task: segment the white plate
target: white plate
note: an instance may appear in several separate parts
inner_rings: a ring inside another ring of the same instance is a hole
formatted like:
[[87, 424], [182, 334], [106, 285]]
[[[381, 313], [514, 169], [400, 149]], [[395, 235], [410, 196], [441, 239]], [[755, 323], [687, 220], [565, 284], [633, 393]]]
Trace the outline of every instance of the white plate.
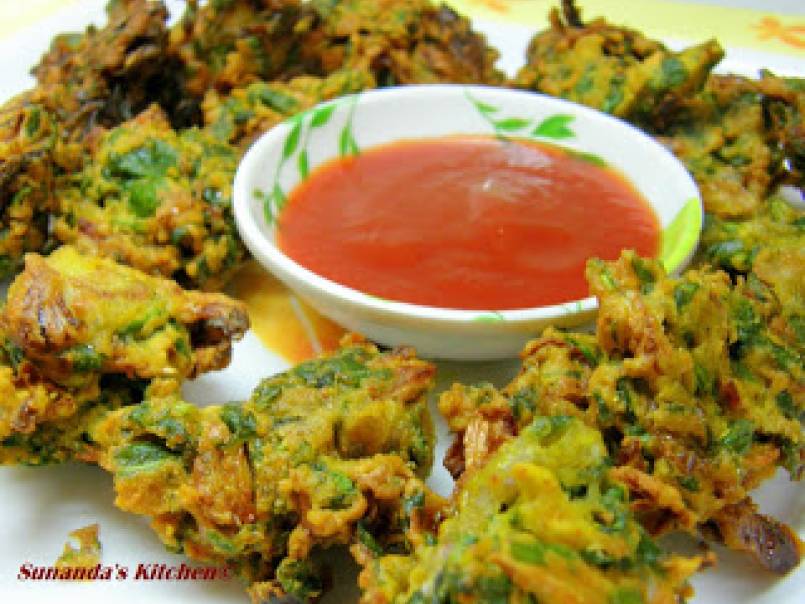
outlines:
[[[143, 602], [246, 603], [246, 595], [238, 581], [145, 581], [132, 579], [138, 564], [159, 564], [178, 565], [187, 558], [166, 552], [144, 519], [116, 510], [110, 477], [98, 468], [71, 464], [41, 468], [0, 467], [0, 591], [3, 603], [32, 602], [130, 603]], [[699, 574], [692, 580], [697, 593], [692, 604], [791, 604], [805, 602], [805, 565], [780, 581], [741, 556], [719, 550], [719, 566]], [[91, 21], [102, 22], [104, 0], [85, 0], [78, 9], [75, 5], [9, 38], [0, 40], [0, 56], [4, 57], [0, 85], [0, 101], [33, 84], [28, 71], [47, 47], [54, 33], [79, 29]], [[43, 566], [51, 566], [61, 552], [69, 531], [94, 522], [99, 523], [104, 565], [129, 567], [127, 580], [74, 583], [19, 581], [19, 567], [27, 562]], [[266, 349], [252, 333], [236, 346], [231, 367], [187, 384], [184, 390], [189, 401], [206, 404], [244, 399], [261, 378], [285, 369], [288, 363]], [[789, 481], [782, 472], [760, 489], [756, 498], [762, 510], [790, 524], [805, 538], [805, 488]], [[515, 374], [516, 360], [491, 363], [441, 363], [436, 393], [456, 381], [471, 383], [485, 380], [502, 385]], [[517, 69], [531, 33], [528, 28], [477, 21], [476, 27], [487, 34], [490, 42], [502, 51], [501, 67], [511, 72]], [[730, 51], [723, 65], [733, 71], [751, 74], [763, 66], [784, 74], [803, 76], [802, 62], [794, 58], [742, 50]], [[355, 567], [344, 552], [331, 555], [335, 588], [323, 601], [327, 604], [348, 604], [356, 601]], [[453, 482], [438, 461], [429, 484], [444, 495], [449, 492]], [[434, 407], [438, 427], [437, 460], [441, 459], [450, 441]]]

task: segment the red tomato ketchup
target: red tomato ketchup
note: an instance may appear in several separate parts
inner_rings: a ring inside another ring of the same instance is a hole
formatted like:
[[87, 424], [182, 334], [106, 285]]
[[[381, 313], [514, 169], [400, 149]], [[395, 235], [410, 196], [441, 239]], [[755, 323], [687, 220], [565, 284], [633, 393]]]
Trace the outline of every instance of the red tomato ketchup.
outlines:
[[335, 282], [386, 299], [445, 308], [499, 310], [534, 307], [575, 300], [589, 295], [583, 273], [588, 257], [616, 260], [623, 248], [631, 248], [645, 256], [656, 256], [659, 243], [659, 221], [648, 204], [621, 174], [557, 147], [521, 140], [500, 140], [492, 137], [462, 136], [437, 139], [404, 141], [369, 149], [356, 157], [334, 160], [319, 167], [293, 191], [278, 220], [278, 244], [281, 250], [304, 267]]

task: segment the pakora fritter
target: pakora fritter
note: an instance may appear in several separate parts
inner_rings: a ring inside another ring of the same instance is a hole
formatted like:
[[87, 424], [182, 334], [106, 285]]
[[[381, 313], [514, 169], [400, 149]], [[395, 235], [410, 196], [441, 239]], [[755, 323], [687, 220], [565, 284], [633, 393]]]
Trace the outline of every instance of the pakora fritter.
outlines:
[[257, 81], [245, 87], [235, 88], [227, 95], [222, 95], [213, 90], [208, 93], [203, 103], [205, 125], [211, 134], [244, 150], [260, 135], [281, 121], [326, 100], [376, 87], [373, 77], [368, 71], [345, 69], [334, 72], [325, 78], [313, 76], [299, 76], [287, 82], [273, 82]]
[[185, 107], [181, 83], [173, 80], [178, 71], [167, 53], [167, 12], [161, 3], [144, 0], [118, 0], [108, 5], [108, 24], [102, 28], [89, 27], [83, 34], [63, 34], [53, 39], [52, 46], [32, 72], [38, 82], [35, 87], [7, 102], [0, 110], [0, 253], [0, 277], [10, 276], [20, 268], [24, 252], [44, 252], [50, 245], [48, 217], [58, 213], [55, 189], [58, 175], [81, 168], [83, 160], [82, 143], [96, 128], [113, 126], [133, 117], [154, 102], [159, 102], [173, 116], [175, 126], [184, 126], [200, 118], [197, 101], [192, 109]]
[[107, 409], [139, 402], [150, 384], [162, 391], [175, 389], [183, 379], [225, 367], [229, 363], [232, 341], [241, 337], [249, 325], [243, 304], [221, 295], [182, 290], [175, 282], [150, 276], [107, 259], [83, 255], [65, 245], [46, 258], [31, 254], [26, 257], [26, 268], [10, 286], [6, 304], [0, 315], [2, 350], [0, 354], [0, 434], [3, 462], [47, 463], [72, 457], [91, 458], [94, 453], [83, 436], [96, 407]]
[[210, 90], [226, 91], [257, 81], [273, 81], [304, 73], [317, 74], [312, 67], [301, 63], [303, 31], [314, 16], [306, 3], [295, 0], [230, 0], [206, 2], [203, 6], [196, 0], [189, 0], [184, 14], [170, 33], [170, 53], [181, 58], [188, 93], [200, 99]]
[[563, 2], [563, 13], [554, 8], [550, 14], [551, 27], [535, 36], [530, 42], [527, 53], [527, 63], [518, 73], [514, 82], [517, 87], [534, 90], [584, 104], [625, 119], [640, 122], [650, 122], [655, 114], [664, 114], [680, 99], [700, 89], [713, 66], [723, 57], [723, 51], [716, 41], [711, 41], [677, 52], [672, 52], [659, 42], [647, 38], [635, 30], [612, 25], [600, 18], [585, 24], [581, 20], [573, 2]]
[[184, 286], [220, 290], [246, 256], [245, 248], [237, 235], [232, 209], [232, 183], [238, 160], [235, 149], [202, 130], [192, 128], [177, 132], [172, 129], [161, 109], [155, 105], [133, 119], [103, 134], [89, 149], [90, 159], [83, 171], [63, 178], [58, 190], [60, 209], [53, 229], [55, 237], [62, 243], [74, 245], [83, 252], [113, 258], [150, 274], [173, 278]]
[[113, 0], [107, 4], [107, 24], [101, 28], [89, 26], [84, 33], [55, 36], [49, 50], [33, 70], [37, 85], [32, 92], [34, 100], [43, 104], [52, 112], [68, 138], [75, 140], [85, 136], [96, 126], [112, 127], [135, 116], [153, 103], [159, 103], [174, 119], [174, 126], [184, 127], [196, 122], [198, 108], [185, 108], [184, 85], [178, 78], [182, 75], [177, 62], [168, 52], [167, 10], [162, 2], [149, 0]]
[[506, 76], [494, 67], [499, 53], [488, 45], [483, 35], [473, 31], [470, 21], [443, 4], [437, 6], [428, 0], [315, 0], [309, 4], [316, 14], [304, 43], [305, 55], [319, 60], [322, 73], [330, 73], [344, 68], [370, 71], [379, 86], [436, 83], [465, 83], [502, 85]]
[[763, 202], [751, 216], [728, 219], [706, 214], [701, 243], [693, 264], [711, 264], [734, 275], [741, 275], [752, 281], [760, 280], [772, 289], [791, 328], [800, 335], [796, 339], [801, 347], [804, 339], [802, 333], [802, 316], [805, 311], [805, 294], [801, 277], [805, 239], [805, 213], [797, 210], [779, 196], [773, 196]]
[[576, 416], [601, 430], [615, 466], [610, 475], [630, 487], [632, 506], [641, 524], [653, 533], [715, 525], [729, 546], [752, 551], [771, 569], [784, 572], [796, 566], [802, 552], [793, 531], [757, 514], [742, 514], [777, 534], [773, 542], [738, 543], [725, 535], [737, 534], [735, 506], [754, 511], [748, 493], [782, 465], [795, 480], [802, 477], [805, 448], [800, 419], [805, 409], [802, 346], [787, 325], [772, 287], [740, 276], [734, 285], [726, 273], [709, 270], [689, 270], [682, 278], [666, 278], [659, 264], [626, 251], [616, 263], [590, 262], [587, 274], [592, 293], [600, 299], [596, 335], [548, 330], [525, 348], [521, 373], [499, 394], [492, 387], [455, 387], [441, 398], [440, 408], [460, 436], [447, 460], [454, 473], [482, 465], [487, 454], [531, 422], [534, 415]]
[[536, 416], [515, 439], [503, 444], [483, 465], [462, 478], [453, 497], [453, 511], [441, 524], [435, 539], [416, 548], [412, 555], [392, 555], [376, 558], [364, 554], [360, 584], [364, 591], [361, 602], [376, 604], [410, 604], [426, 602], [513, 602], [609, 604], [626, 602], [667, 603], [680, 602], [690, 591], [685, 580], [705, 561], [700, 556], [687, 559], [664, 554], [639, 525], [629, 510], [627, 490], [612, 475], [607, 458], [607, 450], [599, 432], [575, 418], [558, 416], [548, 418]]
[[786, 181], [802, 189], [805, 185], [805, 78], [779, 77], [766, 70], [762, 70], [758, 86], [763, 97], [763, 102], [773, 138], [784, 155], [783, 168], [786, 173]]
[[23, 93], [0, 108], [0, 279], [12, 276], [21, 267], [23, 254], [44, 249], [49, 239], [48, 225], [49, 217], [57, 210], [53, 193], [57, 171], [75, 163], [71, 156], [80, 155], [80, 149], [63, 142], [60, 136], [60, 128], [53, 117], [42, 105], [31, 100], [30, 95]]
[[783, 79], [765, 72], [760, 80], [753, 80], [737, 76], [710, 75], [703, 91], [681, 102], [673, 118], [654, 124], [652, 130], [685, 164], [697, 181], [708, 213], [725, 218], [746, 217], [759, 210], [763, 202], [782, 181], [803, 186], [803, 167], [805, 160], [805, 132], [802, 121], [805, 110], [805, 81], [792, 78]]
[[55, 244], [49, 229], [49, 220], [60, 212], [57, 196], [57, 181], [61, 175], [79, 170], [84, 162], [84, 144], [96, 136], [98, 130], [115, 126], [134, 117], [153, 103], [159, 103], [169, 114], [175, 127], [181, 127], [200, 122], [199, 100], [185, 95], [176, 59], [168, 51], [167, 11], [162, 3], [148, 0], [115, 0], [107, 6], [108, 23], [102, 28], [91, 26], [83, 33], [58, 35], [33, 72], [38, 84], [33, 89], [6, 103], [0, 110], [0, 226], [2, 233], [0, 244], [0, 277], [12, 276], [21, 266], [24, 252], [48, 252]]
[[100, 377], [100, 393], [77, 391], [60, 386], [40, 376], [32, 364], [26, 362], [14, 364], [5, 353], [0, 360], [0, 391], [3, 395], [2, 424], [3, 435], [0, 439], [0, 465], [22, 465], [35, 466], [73, 461], [97, 463], [100, 449], [89, 437], [89, 430], [111, 410], [140, 403], [150, 391], [167, 389], [172, 392], [180, 386], [174, 380], [129, 380], [117, 375], [105, 375]]
[[307, 559], [313, 548], [353, 542], [373, 524], [382, 523], [386, 533], [401, 532], [406, 517], [401, 501], [421, 496], [424, 487], [419, 479], [428, 473], [432, 464], [433, 429], [423, 394], [431, 387], [435, 367], [414, 357], [410, 349], [380, 354], [374, 346], [352, 339], [332, 355], [306, 362], [260, 383], [246, 403], [199, 408], [174, 396], [151, 398], [138, 405], [118, 409], [94, 426], [91, 436], [104, 450], [100, 465], [112, 472], [120, 509], [152, 517], [152, 526], [167, 547], [198, 560], [231, 565], [249, 583], [255, 596], [290, 594], [305, 602], [314, 599], [321, 590], [321, 580]]
[[443, 82], [504, 83], [504, 75], [493, 67], [498, 53], [487, 45], [483, 36], [473, 31], [470, 22], [445, 5], [437, 6], [426, 0], [348, 0], [300, 2], [296, 0], [230, 0], [226, 2], [210, 2], [203, 6], [191, 1], [184, 16], [171, 33], [171, 51], [184, 59], [188, 90], [199, 96], [211, 90], [224, 92], [259, 81], [284, 81], [299, 75], [324, 76], [343, 69], [369, 72], [379, 85]]
[[10, 338], [21, 350], [25, 357], [36, 363], [46, 377], [66, 385], [84, 384], [85, 379], [76, 375], [83, 369], [143, 378], [166, 377], [183, 379], [227, 366], [230, 358], [232, 338], [241, 336], [249, 326], [244, 305], [223, 295], [182, 290], [176, 282], [149, 276], [101, 257], [82, 255], [70, 246], [63, 246], [47, 257], [29, 255], [26, 259], [26, 269], [10, 286], [6, 305], [0, 319]]

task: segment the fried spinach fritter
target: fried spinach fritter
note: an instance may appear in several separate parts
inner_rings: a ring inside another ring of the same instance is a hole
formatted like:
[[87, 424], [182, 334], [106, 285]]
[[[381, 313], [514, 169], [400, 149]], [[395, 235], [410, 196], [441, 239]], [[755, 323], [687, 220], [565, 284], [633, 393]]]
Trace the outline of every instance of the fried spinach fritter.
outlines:
[[77, 373], [94, 370], [142, 378], [165, 377], [182, 379], [227, 366], [230, 358], [232, 338], [241, 336], [249, 326], [244, 305], [223, 295], [182, 290], [174, 281], [150, 276], [107, 259], [83, 255], [70, 246], [63, 246], [46, 258], [30, 254], [26, 259], [26, 268], [10, 286], [6, 305], [0, 319], [10, 338], [22, 351], [50, 379], [69, 386], [85, 383]]
[[519, 71], [514, 83], [517, 87], [533, 90], [575, 101], [623, 118], [640, 122], [650, 122], [654, 114], [667, 112], [680, 99], [701, 88], [712, 67], [723, 57], [723, 51], [716, 41], [710, 41], [677, 53], [631, 29], [612, 25], [600, 18], [583, 25], [572, 3], [564, 3], [564, 16], [556, 8], [550, 13], [551, 28], [536, 35], [530, 42], [527, 53], [527, 64]]
[[236, 87], [243, 87], [256, 80], [274, 80], [304, 73], [317, 73], [300, 62], [302, 50], [302, 32], [313, 17], [312, 12], [297, 0], [214, 0], [199, 6], [198, 0], [189, 0], [186, 11], [170, 34], [170, 52], [182, 59], [188, 93], [201, 99], [208, 90], [214, 89], [224, 92]]
[[[32, 92], [34, 100], [44, 104], [64, 130], [64, 136], [78, 141], [96, 126], [111, 127], [131, 118], [156, 101], [172, 114], [181, 112], [182, 99], [168, 96], [180, 94], [182, 86], [171, 79], [177, 74], [176, 64], [168, 56], [167, 11], [162, 2], [147, 0], [112, 0], [107, 7], [107, 24], [101, 28], [90, 26], [84, 33], [59, 35], [55, 37], [49, 50], [33, 70], [37, 85]], [[177, 126], [183, 125], [184, 120], [177, 118]]]
[[174, 380], [134, 380], [115, 375], [105, 375], [100, 378], [98, 391], [70, 389], [59, 385], [41, 376], [34, 365], [25, 359], [21, 362], [12, 361], [5, 354], [0, 357], [0, 392], [3, 397], [0, 421], [0, 465], [22, 465], [36, 466], [74, 461], [97, 463], [100, 449], [90, 437], [91, 428], [112, 410], [141, 403], [150, 391], [175, 391], [179, 386]]
[[773, 319], [770, 327], [778, 332], [783, 333], [793, 352], [800, 360], [805, 352], [805, 282], [802, 277], [805, 264], [805, 213], [798, 211], [779, 197], [770, 197], [751, 218], [722, 219], [711, 215], [706, 216], [700, 247], [694, 263], [709, 263], [724, 269], [736, 278], [742, 278], [757, 299], [763, 301], [770, 299], [779, 305], [779, 312]]
[[245, 149], [261, 134], [283, 120], [326, 100], [376, 87], [371, 73], [364, 71], [347, 69], [334, 72], [327, 77], [299, 76], [287, 82], [271, 82], [257, 81], [245, 87], [233, 89], [227, 96], [213, 91], [207, 94], [203, 102], [204, 120], [208, 131], [216, 137]]
[[201, 7], [191, 1], [185, 15], [171, 33], [171, 51], [182, 58], [188, 78], [187, 87], [192, 94], [201, 95], [212, 89], [225, 93], [234, 88], [242, 88], [256, 81], [283, 81], [302, 75], [322, 77], [343, 69], [371, 73], [370, 80], [384, 86], [411, 83], [453, 82], [501, 84], [506, 78], [493, 67], [499, 53], [487, 45], [483, 36], [473, 31], [469, 22], [444, 5], [435, 6], [427, 0], [315, 0], [308, 2], [293, 0], [228, 0], [221, 2], [210, 2]]
[[493, 66], [499, 53], [487, 44], [483, 35], [473, 31], [470, 21], [443, 4], [438, 6], [427, 0], [312, 0], [311, 5], [317, 17], [310, 24], [304, 45], [305, 62], [310, 63], [312, 58], [319, 62], [322, 73], [330, 73], [344, 68], [368, 70], [380, 86], [448, 82], [501, 85], [505, 76]]
[[[566, 333], [551, 329], [525, 347], [522, 371], [500, 395], [488, 387], [454, 387], [439, 402], [453, 429], [461, 434], [448, 459], [453, 472], [479, 466], [491, 450], [530, 422], [534, 415], [573, 415], [600, 429], [616, 466], [611, 475], [626, 484], [632, 493], [632, 506], [642, 524], [654, 534], [677, 528], [693, 531], [705, 524], [725, 525], [722, 533], [729, 533], [732, 506], [751, 506], [748, 493], [783, 465], [795, 480], [802, 476], [805, 447], [800, 419], [805, 409], [802, 345], [789, 325], [772, 287], [740, 276], [734, 285], [727, 274], [710, 270], [690, 270], [681, 278], [667, 278], [658, 264], [627, 251], [616, 263], [589, 262], [588, 281], [600, 304], [596, 335]], [[778, 548], [774, 570], [786, 571], [799, 563], [799, 546], [795, 534], [785, 527], [770, 548]], [[772, 521], [755, 514], [755, 521], [769, 525]], [[767, 546], [756, 542], [753, 554]]]
[[67, 168], [74, 167], [81, 154], [80, 147], [66, 143], [60, 138], [61, 129], [54, 117], [44, 106], [33, 101], [30, 94], [22, 94], [5, 104], [0, 110], [0, 279], [12, 276], [21, 266], [24, 253], [44, 250], [49, 238], [48, 227], [49, 215], [56, 211], [57, 204], [53, 194], [57, 174]]
[[432, 461], [433, 430], [424, 395], [431, 385], [435, 367], [414, 357], [410, 349], [380, 354], [374, 346], [352, 340], [332, 355], [307, 362], [261, 382], [246, 403], [199, 408], [172, 396], [151, 398], [139, 405], [118, 409], [96, 424], [90, 437], [104, 448], [101, 465], [113, 474], [118, 508], [151, 517], [152, 526], [167, 547], [201, 561], [232, 565], [257, 594], [291, 594], [304, 601], [316, 597], [321, 583], [307, 559], [313, 548], [354, 542], [364, 523], [387, 518], [386, 531], [405, 520], [401, 502], [425, 490], [419, 478], [429, 472]]
[[766, 118], [775, 143], [784, 155], [783, 168], [786, 172], [785, 180], [801, 189], [805, 186], [805, 78], [779, 77], [764, 69], [757, 84], [762, 94]]
[[[795, 209], [780, 197], [774, 196], [766, 200], [752, 216], [728, 219], [706, 214], [700, 246], [693, 264], [711, 264], [734, 275], [754, 275], [750, 279], [760, 279], [773, 289], [785, 315], [790, 317], [802, 313], [805, 306], [805, 295], [802, 289], [801, 271], [805, 263], [802, 253], [805, 246], [805, 213]], [[802, 332], [802, 326], [791, 325]]]
[[686, 559], [663, 554], [630, 513], [626, 488], [610, 475], [606, 448], [599, 432], [574, 418], [557, 416], [549, 418], [537, 417], [514, 439], [500, 447], [484, 464], [463, 477], [453, 497], [453, 511], [441, 525], [434, 541], [417, 547], [412, 555], [393, 555], [375, 558], [364, 552], [360, 584], [364, 591], [362, 602], [377, 604], [417, 604], [425, 602], [598, 603], [628, 602], [677, 603], [690, 593], [685, 581], [703, 563], [701, 558]]
[[148, 0], [115, 0], [107, 6], [108, 23], [102, 28], [90, 27], [82, 34], [63, 34], [55, 37], [49, 50], [33, 70], [37, 83], [34, 88], [8, 101], [0, 110], [0, 278], [10, 276], [20, 268], [24, 252], [41, 252], [51, 245], [48, 229], [49, 216], [59, 211], [55, 188], [58, 176], [79, 169], [83, 161], [82, 147], [96, 129], [111, 127], [131, 118], [156, 101], [168, 112], [176, 126], [185, 126], [199, 119], [198, 100], [189, 99], [183, 92], [183, 85], [177, 78], [181, 71], [168, 51], [167, 13], [162, 3]]
[[182, 290], [175, 282], [150, 276], [106, 259], [81, 255], [66, 245], [46, 258], [35, 255], [26, 256], [26, 267], [9, 288], [8, 299], [0, 317], [1, 352], [0, 357], [0, 434], [3, 462], [44, 463], [63, 460], [79, 453], [81, 458], [92, 457], [91, 447], [84, 447], [88, 420], [96, 417], [95, 408], [107, 409], [139, 402], [150, 383], [161, 382], [153, 387], [161, 392], [175, 390], [181, 380], [224, 367], [229, 363], [232, 341], [241, 337], [249, 325], [244, 306], [222, 295]]
[[221, 288], [240, 265], [246, 252], [237, 234], [232, 211], [232, 182], [239, 157], [233, 148], [204, 131], [194, 128], [175, 132], [156, 105], [133, 120], [103, 134], [90, 150], [91, 159], [80, 173], [65, 177], [59, 187], [60, 215], [55, 222], [54, 233], [59, 242], [74, 245], [84, 252], [112, 258], [148, 273], [173, 278], [184, 286], [211, 289]]
[[725, 218], [751, 216], [780, 182], [789, 182], [802, 187], [805, 161], [805, 132], [802, 121], [805, 110], [805, 89], [801, 80], [779, 78], [767, 72], [759, 81], [736, 76], [711, 75], [702, 93], [684, 100], [672, 119], [654, 125], [652, 130], [685, 164], [698, 182], [707, 212]]

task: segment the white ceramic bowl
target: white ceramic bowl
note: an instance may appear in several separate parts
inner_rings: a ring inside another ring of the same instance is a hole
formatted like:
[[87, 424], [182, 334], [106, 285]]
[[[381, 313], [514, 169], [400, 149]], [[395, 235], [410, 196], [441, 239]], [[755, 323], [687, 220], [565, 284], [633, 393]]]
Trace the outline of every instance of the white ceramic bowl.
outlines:
[[289, 192], [319, 165], [334, 158], [398, 140], [431, 138], [460, 134], [520, 137], [548, 142], [586, 154], [593, 161], [603, 161], [620, 171], [652, 205], [662, 229], [660, 258], [669, 272], [678, 272], [686, 265], [696, 248], [702, 224], [702, 205], [698, 190], [684, 167], [660, 144], [624, 122], [588, 108], [559, 99], [528, 92], [479, 86], [435, 85], [381, 89], [334, 100], [297, 115], [262, 135], [244, 156], [236, 174], [234, 189], [234, 211], [240, 235], [256, 259], [325, 316], [384, 345], [413, 344], [422, 356], [456, 359], [491, 359], [517, 356], [524, 343], [548, 325], [570, 327], [591, 322], [597, 306], [593, 297], [556, 305], [519, 310], [483, 311], [445, 309], [384, 300], [328, 280], [299, 265], [283, 253], [275, 243], [275, 220]]

